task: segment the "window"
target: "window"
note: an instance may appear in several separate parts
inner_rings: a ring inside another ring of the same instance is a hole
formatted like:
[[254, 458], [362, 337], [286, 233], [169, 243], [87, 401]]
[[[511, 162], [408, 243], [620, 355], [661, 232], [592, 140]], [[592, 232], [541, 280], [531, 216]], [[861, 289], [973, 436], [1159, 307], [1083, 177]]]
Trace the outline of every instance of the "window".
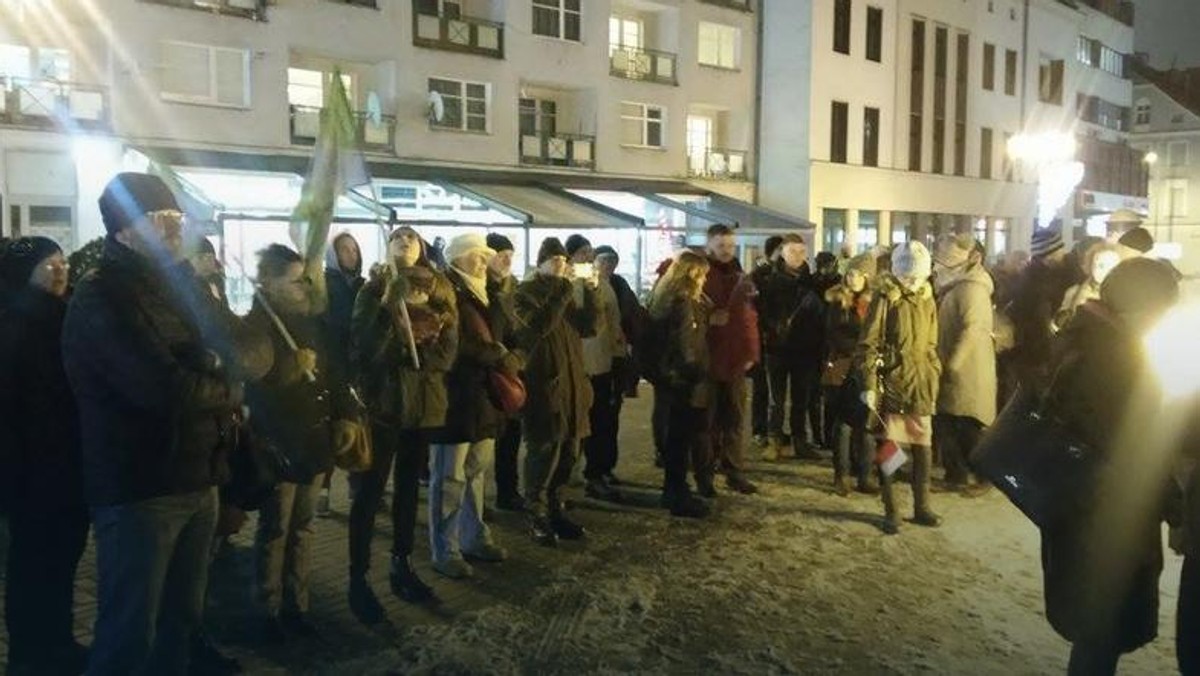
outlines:
[[1082, 120], [1118, 131], [1124, 131], [1128, 130], [1129, 109], [1107, 101], [1098, 97], [1088, 96], [1081, 93], [1077, 96], [1078, 117]]
[[856, 239], [856, 247], [858, 253], [864, 253], [879, 244], [879, 227], [880, 211], [860, 210], [858, 216], [858, 223]]
[[1077, 42], [1077, 60], [1081, 63], [1090, 66], [1096, 66], [1096, 61], [1093, 55], [1093, 47], [1099, 48], [1100, 43], [1084, 36], [1079, 36]]
[[945, 147], [946, 125], [947, 92], [948, 52], [948, 28], [938, 26], [935, 30], [934, 100], [933, 121], [933, 149], [932, 172], [942, 174], [945, 170]]
[[19, 45], [4, 44], [0, 46], [0, 75], [21, 79], [40, 79], [70, 82], [72, 73], [70, 52], [65, 49], [44, 47], [36, 48]]
[[1140, 125], [1149, 125], [1151, 122], [1151, 103], [1147, 100], [1143, 99], [1136, 102], [1135, 115], [1135, 124]]
[[440, 93], [443, 104], [443, 114], [440, 120], [431, 120], [431, 126], [438, 128], [462, 131], [485, 132], [489, 131], [489, 111], [490, 85], [482, 83], [468, 82], [447, 79], [429, 78], [428, 83], [428, 91]]
[[[331, 81], [332, 73], [315, 70], [288, 67], [287, 71], [288, 79], [288, 101], [290, 105], [317, 108], [323, 107], [325, 99], [325, 89]], [[353, 88], [353, 76], [342, 73], [341, 78], [349, 99], [354, 101]]]
[[624, 49], [642, 49], [644, 45], [643, 38], [643, 23], [638, 20], [612, 16], [610, 20], [610, 53]]
[[1173, 218], [1186, 216], [1188, 213], [1188, 201], [1187, 182], [1183, 180], [1173, 180], [1169, 182], [1168, 203], [1168, 215]]
[[834, 0], [834, 19], [833, 48], [835, 52], [849, 55], [851, 51], [851, 13], [852, 5], [851, 0]]
[[1002, 165], [1003, 179], [1011, 183], [1014, 179], [1014, 168], [1011, 156], [1008, 149], [1012, 134], [1008, 132], [1003, 132], [1003, 144], [1001, 157], [1002, 159]]
[[837, 252], [845, 241], [846, 236], [847, 210], [843, 209], [827, 209], [822, 209], [823, 251]]
[[980, 151], [980, 178], [985, 179], [992, 179], [994, 145], [992, 129], [984, 127], [981, 130]]
[[847, 159], [848, 117], [848, 104], [844, 102], [833, 101], [831, 112], [831, 139], [830, 162], [845, 163]]
[[639, 103], [623, 102], [621, 106], [622, 128], [621, 145], [663, 148], [663, 135], [665, 116], [665, 109], [661, 106]]
[[1064, 62], [1060, 60], [1053, 60], [1048, 57], [1042, 56], [1039, 65], [1039, 85], [1038, 96], [1040, 102], [1056, 105], [1063, 105], [1063, 82]]
[[161, 46], [162, 54], [161, 96], [165, 100], [184, 103], [229, 107], [246, 108], [250, 106], [249, 54], [247, 50], [177, 42], [164, 41]]
[[1174, 142], [1170, 143], [1169, 148], [1168, 166], [1173, 167], [1183, 167], [1187, 166], [1188, 160], [1188, 143], [1186, 142]]
[[1100, 53], [1099, 66], [1101, 70], [1120, 78], [1125, 78], [1125, 56], [1119, 52], [1107, 46], [1101, 46]]
[[739, 67], [738, 58], [740, 38], [740, 30], [735, 27], [702, 21], [699, 25], [699, 63], [703, 65], [729, 69], [735, 69]]
[[922, 166], [923, 138], [924, 84], [925, 56], [925, 22], [914, 19], [912, 26], [911, 86], [910, 91], [909, 148], [909, 171], [920, 171]]
[[[417, 0], [415, 11], [420, 14], [443, 17], [449, 19], [460, 19], [462, 15], [462, 2], [451, 0]], [[369, 0], [365, 3], [351, 0], [351, 4], [368, 4], [373, 7], [375, 6], [374, 0]]]
[[689, 115], [687, 119], [687, 151], [689, 159], [689, 166], [692, 172], [697, 175], [703, 175], [707, 173], [708, 163], [708, 156], [713, 147], [715, 123], [713, 118], [705, 116]]
[[531, 98], [520, 98], [519, 103], [519, 124], [521, 136], [535, 136], [548, 137], [557, 134], [557, 103], [552, 100], [543, 100]]
[[965, 176], [966, 152], [966, 141], [968, 102], [969, 35], [959, 34], [957, 38], [955, 123], [954, 152], [955, 156], [954, 173], [958, 176]]
[[878, 166], [880, 115], [879, 108], [866, 107], [864, 111], [863, 146], [863, 156], [862, 165], [872, 167]]
[[6, 76], [25, 79], [30, 78], [32, 73], [31, 69], [32, 49], [28, 47], [17, 45], [4, 44], [0, 46], [0, 73]]
[[995, 91], [995, 62], [996, 52], [995, 45], [989, 43], [985, 43], [983, 49], [983, 73], [982, 77], [983, 89], [987, 91]]
[[867, 8], [867, 25], [866, 48], [866, 56], [867, 60], [875, 62], [881, 62], [882, 56], [883, 10], [880, 8], [871, 6]]
[[1016, 50], [1006, 50], [1005, 67], [1005, 94], [1011, 96], [1016, 95], [1016, 83], [1018, 66], [1017, 61], [1018, 56]]
[[533, 34], [573, 41], [581, 41], [581, 0], [532, 0], [533, 8]]

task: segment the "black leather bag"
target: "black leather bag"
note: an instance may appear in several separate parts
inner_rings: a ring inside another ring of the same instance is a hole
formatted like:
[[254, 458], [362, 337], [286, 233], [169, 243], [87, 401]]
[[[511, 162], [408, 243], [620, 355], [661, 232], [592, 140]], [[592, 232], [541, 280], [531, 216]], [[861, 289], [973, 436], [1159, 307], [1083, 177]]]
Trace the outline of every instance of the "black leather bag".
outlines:
[[1019, 386], [1017, 391], [970, 455], [970, 464], [976, 473], [990, 481], [1039, 528], [1053, 525], [1091, 499], [1101, 461], [1098, 450], [1081, 441], [1046, 405], [1044, 396]]

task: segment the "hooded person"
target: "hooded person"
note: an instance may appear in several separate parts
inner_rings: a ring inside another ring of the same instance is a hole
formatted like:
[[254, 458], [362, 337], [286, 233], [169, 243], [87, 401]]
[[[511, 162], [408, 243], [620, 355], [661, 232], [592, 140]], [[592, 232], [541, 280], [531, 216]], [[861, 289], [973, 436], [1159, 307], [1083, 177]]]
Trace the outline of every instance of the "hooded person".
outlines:
[[[497, 253], [488, 262], [488, 293], [494, 296], [506, 316], [504, 334], [498, 338], [511, 350], [516, 350], [516, 325], [514, 297], [518, 281], [512, 270], [515, 248], [510, 238], [498, 233], [489, 233], [486, 239], [486, 246]], [[503, 431], [496, 441], [495, 460], [496, 508], [504, 511], [523, 512], [526, 506], [519, 485], [519, 455], [522, 437], [520, 414], [508, 417]]]
[[423, 240], [411, 227], [399, 227], [388, 236], [388, 262], [375, 267], [356, 299], [352, 319], [352, 360], [359, 391], [366, 404], [372, 428], [373, 458], [371, 469], [351, 476], [355, 487], [350, 517], [350, 604], [352, 612], [367, 625], [383, 621], [385, 612], [367, 581], [374, 524], [389, 476], [393, 479], [391, 566], [389, 580], [392, 593], [413, 604], [434, 601], [434, 591], [420, 579], [412, 563], [420, 479], [428, 454], [428, 433], [445, 425], [448, 408], [445, 375], [454, 365], [458, 347], [458, 322], [455, 291], [447, 278], [430, 263]]
[[514, 299], [518, 347], [526, 355], [525, 374], [527, 398], [523, 413], [523, 429], [527, 450], [524, 470], [525, 490], [531, 535], [541, 544], [552, 547], [560, 539], [579, 539], [585, 536], [584, 529], [567, 517], [564, 493], [579, 454], [581, 441], [590, 435], [590, 413], [593, 401], [592, 387], [585, 371], [583, 339], [594, 335], [597, 318], [596, 277], [576, 278], [568, 259], [568, 251], [557, 238], [546, 238], [538, 250], [536, 271], [517, 287]]
[[966, 490], [969, 485], [968, 457], [981, 437], [984, 428], [992, 424], [996, 418], [997, 396], [996, 355], [993, 340], [993, 280], [984, 267], [977, 243], [969, 234], [942, 237], [937, 243], [934, 267], [938, 302], [938, 350], [942, 368], [934, 428], [934, 439], [946, 470], [945, 480], [950, 490]]
[[68, 265], [58, 244], [45, 237], [24, 237], [8, 242], [0, 256], [0, 283], [11, 296], [0, 312], [0, 483], [0, 512], [7, 515], [10, 536], [6, 580], [5, 618], [8, 631], [8, 666], [11, 673], [81, 673], [86, 667], [86, 650], [74, 639], [73, 605], [75, 573], [86, 544], [89, 521], [84, 497], [80, 431], [77, 408], [62, 362], [62, 329], [67, 307]]
[[1163, 567], [1162, 528], [1171, 460], [1155, 456], [1164, 449], [1148, 440], [1156, 437], [1145, 430], [1161, 425], [1162, 393], [1149, 365], [1143, 338], [1180, 296], [1174, 271], [1156, 260], [1142, 258], [1121, 262], [1102, 283], [1100, 299], [1086, 303], [1055, 339], [1049, 365], [1053, 376], [1044, 392], [1047, 412], [1094, 454], [1096, 471], [1078, 493], [1082, 498], [1067, 509], [1059, 519], [1042, 527], [1042, 560], [1047, 618], [1055, 631], [1072, 644], [1069, 673], [1113, 674], [1121, 655], [1146, 645], [1157, 636], [1160, 575]]
[[[882, 425], [878, 435], [881, 445], [907, 446], [913, 462], [911, 477], [914, 500], [914, 523], [930, 527], [940, 526], [941, 520], [931, 509], [930, 488], [932, 465], [932, 416], [936, 409], [941, 368], [938, 352], [938, 323], [937, 308], [929, 281], [933, 263], [928, 250], [919, 241], [897, 245], [891, 256], [891, 273], [881, 277], [864, 326], [860, 343], [860, 356], [863, 366], [863, 404], [877, 413]], [[885, 513], [884, 531], [890, 535], [899, 532], [900, 520], [895, 501], [892, 476], [881, 467], [880, 475]]]
[[826, 291], [826, 354], [822, 372], [822, 382], [825, 398], [825, 423], [831, 428], [834, 453], [834, 487], [839, 495], [846, 496], [851, 492], [850, 478], [855, 477], [859, 493], [873, 494], [879, 490], [870, 477], [872, 447], [867, 441], [866, 421], [859, 414], [860, 406], [846, 400], [842, 393], [847, 384], [862, 381], [856, 359], [859, 339], [873, 298], [872, 286], [876, 273], [876, 257], [869, 252], [850, 258], [841, 283]]

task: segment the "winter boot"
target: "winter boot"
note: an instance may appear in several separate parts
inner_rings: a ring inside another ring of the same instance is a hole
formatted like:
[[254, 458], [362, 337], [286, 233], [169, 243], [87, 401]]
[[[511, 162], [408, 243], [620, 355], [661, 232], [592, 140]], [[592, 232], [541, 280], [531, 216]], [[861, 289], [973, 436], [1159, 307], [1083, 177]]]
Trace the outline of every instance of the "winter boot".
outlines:
[[701, 474], [696, 474], [695, 479], [698, 493], [700, 497], [708, 499], [715, 499], [717, 496], [714, 483], [714, 478], [711, 472]]
[[729, 489], [744, 495], [753, 495], [758, 493], [758, 487], [753, 483], [746, 479], [740, 471], [730, 469], [727, 473], [726, 478], [726, 484]]
[[549, 516], [549, 524], [559, 539], [564, 540], [582, 540], [586, 535], [586, 531], [584, 527], [574, 522], [567, 517], [565, 513], [565, 506], [561, 501], [556, 501], [552, 506]]
[[392, 555], [389, 579], [392, 593], [410, 603], [425, 603], [437, 600], [434, 591], [420, 579], [412, 565], [411, 557]]
[[551, 547], [557, 546], [559, 539], [547, 515], [541, 511], [530, 511], [528, 524], [530, 534], [534, 541], [542, 546]]
[[823, 459], [822, 455], [817, 451], [815, 447], [799, 437], [793, 436], [793, 454], [797, 459], [805, 461], [818, 461]]
[[794, 447], [791, 442], [781, 437], [773, 437], [771, 443], [775, 448], [779, 460], [787, 460], [794, 459], [796, 455]]
[[896, 507], [893, 477], [881, 476], [880, 482], [881, 486], [881, 493], [885, 514], [882, 529], [885, 534], [890, 535], [894, 535], [899, 533], [901, 523], [898, 511]]
[[693, 495], [689, 494], [677, 494], [672, 498], [669, 507], [671, 515], [676, 517], [700, 519], [705, 518], [710, 514], [711, 510], [707, 503]]
[[931, 496], [932, 450], [927, 446], [913, 446], [911, 450], [913, 458], [912, 479], [912, 487], [914, 498], [914, 524], [935, 528], [941, 525], [943, 519], [931, 510]]
[[364, 577], [351, 577], [349, 591], [349, 605], [356, 618], [361, 622], [367, 625], [373, 625], [382, 622], [385, 618], [385, 610]]

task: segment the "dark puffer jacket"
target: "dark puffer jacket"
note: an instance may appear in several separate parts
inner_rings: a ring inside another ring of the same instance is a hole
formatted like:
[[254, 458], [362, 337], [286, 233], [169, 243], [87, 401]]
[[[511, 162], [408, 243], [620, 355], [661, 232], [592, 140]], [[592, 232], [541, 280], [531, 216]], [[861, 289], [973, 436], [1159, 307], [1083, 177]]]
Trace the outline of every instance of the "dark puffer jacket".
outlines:
[[510, 332], [509, 318], [500, 295], [498, 285], [488, 285], [488, 302], [486, 306], [469, 287], [462, 274], [451, 266], [446, 275], [455, 292], [458, 311], [458, 353], [454, 365], [445, 376], [449, 405], [444, 426], [430, 434], [430, 442], [445, 444], [472, 443], [498, 437], [507, 423], [507, 416], [495, 406], [489, 395], [488, 382], [490, 370], [497, 369], [516, 376], [523, 364], [516, 354], [508, 350], [501, 339]]
[[194, 278], [180, 274], [180, 268], [160, 272], [135, 252], [109, 239], [97, 271], [81, 283], [70, 303], [64, 326], [63, 347], [65, 368], [80, 411], [85, 488], [89, 503], [94, 506], [120, 505], [161, 496], [189, 493], [217, 485], [228, 476], [226, 459], [243, 396], [229, 353], [218, 361], [202, 335], [213, 315], [203, 316], [203, 302], [212, 296], [200, 292]]
[[824, 350], [825, 309], [823, 301], [816, 289], [813, 278], [806, 263], [797, 271], [791, 271], [781, 260], [777, 262], [759, 290], [760, 313], [759, 318], [764, 343], [767, 353], [788, 359], [818, 361], [822, 358]]
[[18, 292], [4, 311], [0, 312], [0, 454], [4, 458], [0, 473], [0, 499], [6, 507], [20, 507], [38, 512], [77, 516], [84, 521], [88, 518], [84, 499], [80, 434], [77, 406], [63, 367], [61, 335], [67, 306], [65, 301], [30, 285]]
[[708, 337], [708, 328], [711, 306], [704, 300], [690, 300], [681, 296], [658, 301], [652, 305], [650, 313], [655, 338], [662, 341], [659, 371], [661, 375], [655, 388], [663, 388], [670, 396], [695, 408], [704, 408], [708, 406], [711, 395], [709, 379], [711, 353]]
[[866, 320], [860, 342], [860, 357], [863, 370], [864, 388], [879, 394], [879, 412], [886, 414], [928, 416], [935, 413], [941, 370], [938, 352], [938, 328], [937, 309], [931, 287], [925, 282], [915, 290], [907, 288], [888, 273], [881, 278]]
[[519, 348], [527, 355], [525, 378], [528, 396], [523, 416], [523, 434], [533, 443], [550, 443], [585, 438], [590, 435], [589, 416], [593, 401], [593, 392], [584, 368], [582, 338], [594, 335], [597, 318], [597, 293], [590, 288], [584, 292], [582, 306], [575, 303], [574, 284], [565, 279], [538, 274], [518, 286], [514, 300], [518, 326], [517, 335]]

